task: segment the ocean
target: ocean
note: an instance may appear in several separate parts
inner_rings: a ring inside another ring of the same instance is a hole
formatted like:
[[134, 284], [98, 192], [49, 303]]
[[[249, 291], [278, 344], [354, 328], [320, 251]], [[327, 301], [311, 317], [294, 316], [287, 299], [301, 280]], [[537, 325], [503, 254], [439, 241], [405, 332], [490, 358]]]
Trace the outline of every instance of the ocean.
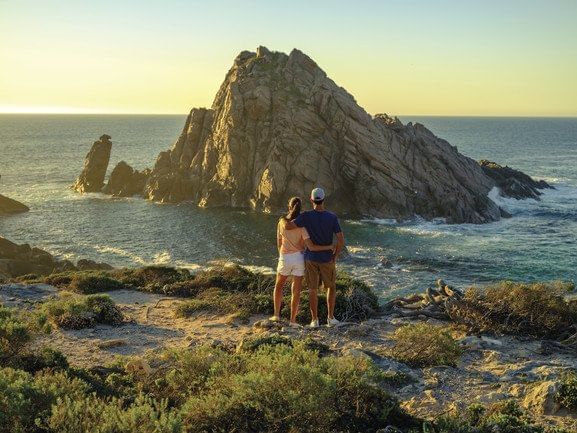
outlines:
[[[86, 257], [118, 266], [172, 265], [195, 270], [214, 263], [235, 262], [260, 270], [273, 270], [276, 262], [275, 231], [277, 215], [266, 215], [243, 210], [201, 209], [192, 204], [156, 204], [137, 198], [113, 198], [99, 194], [78, 195], [69, 188], [81, 171], [84, 158], [92, 143], [104, 132], [112, 136], [113, 148], [109, 171], [122, 159], [138, 169], [152, 166], [158, 153], [169, 148], [178, 136], [186, 116], [80, 115], [2, 115], [0, 119], [0, 193], [26, 203], [31, 209], [30, 213], [0, 218], [0, 235], [19, 243], [27, 243], [43, 248], [61, 258], [73, 260]], [[455, 225], [419, 220], [402, 223], [386, 220], [344, 220], [342, 224], [351, 257], [338, 266], [365, 280], [385, 299], [427, 287], [440, 278], [457, 287], [487, 284], [504, 279], [518, 281], [577, 280], [577, 118], [504, 118], [403, 116], [402, 121], [420, 122], [474, 159], [488, 159], [519, 169], [536, 178], [550, 182], [556, 189], [545, 192], [541, 201], [493, 198], [514, 217], [485, 225]]]

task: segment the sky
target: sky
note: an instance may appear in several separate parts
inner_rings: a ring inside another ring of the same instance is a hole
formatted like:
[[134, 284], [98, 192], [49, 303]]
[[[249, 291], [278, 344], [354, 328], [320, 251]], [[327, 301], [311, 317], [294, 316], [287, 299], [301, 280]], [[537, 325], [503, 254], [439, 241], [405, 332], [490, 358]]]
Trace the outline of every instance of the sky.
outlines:
[[527, 116], [577, 116], [577, 0], [434, 0], [361, 0], [221, 1], [73, 0], [0, 0], [0, 112], [33, 112], [186, 114], [192, 107], [210, 106], [215, 94], [238, 52], [263, 45], [274, 51], [290, 52], [295, 46], [313, 58], [336, 83], [347, 89], [370, 114], [385, 112], [397, 115]]

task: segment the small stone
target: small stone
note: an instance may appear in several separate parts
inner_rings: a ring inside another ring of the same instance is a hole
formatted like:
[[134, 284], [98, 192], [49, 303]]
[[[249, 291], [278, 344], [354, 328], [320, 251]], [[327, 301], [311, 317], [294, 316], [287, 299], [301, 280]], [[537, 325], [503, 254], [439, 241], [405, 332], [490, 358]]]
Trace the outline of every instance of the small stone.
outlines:
[[559, 387], [557, 383], [553, 381], [544, 381], [534, 386], [526, 395], [522, 402], [522, 406], [527, 409], [531, 410], [537, 414], [542, 415], [554, 415], [561, 407], [556, 398]]
[[97, 347], [101, 349], [106, 349], [127, 345], [127, 341], [126, 340], [118, 339], [112, 339], [114, 340], [110, 340], [100, 341], [96, 343]]

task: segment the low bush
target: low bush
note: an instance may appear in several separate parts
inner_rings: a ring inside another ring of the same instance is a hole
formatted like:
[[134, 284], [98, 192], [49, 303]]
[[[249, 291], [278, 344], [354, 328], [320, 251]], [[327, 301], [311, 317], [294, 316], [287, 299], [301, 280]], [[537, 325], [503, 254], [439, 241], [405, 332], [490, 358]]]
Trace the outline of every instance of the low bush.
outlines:
[[220, 288], [214, 287], [202, 290], [195, 298], [184, 302], [176, 307], [175, 314], [180, 317], [189, 317], [194, 314], [200, 312], [210, 312], [229, 315], [232, 315], [242, 321], [247, 321], [250, 316], [254, 314], [271, 312], [267, 308], [258, 303], [259, 297], [251, 294], [225, 290]]
[[175, 283], [187, 280], [191, 278], [189, 271], [182, 269], [178, 269], [170, 267], [160, 266], [147, 266], [142, 268], [130, 269], [121, 269], [110, 272], [111, 277], [123, 284], [138, 288], [145, 291], [154, 292], [160, 292], [164, 286]]
[[31, 334], [29, 328], [26, 323], [19, 319], [15, 313], [15, 310], [0, 306], [0, 359], [6, 359], [20, 352], [25, 345], [31, 340]]
[[562, 376], [558, 393], [557, 398], [558, 402], [565, 408], [573, 410], [577, 409], [577, 371], [571, 371]]
[[22, 310], [18, 310], [14, 308], [10, 308], [0, 305], [0, 361], [4, 361], [21, 353], [28, 342], [37, 334], [41, 332], [45, 332], [49, 330], [46, 321], [46, 316], [42, 314], [32, 313]]
[[165, 433], [177, 433], [182, 431], [182, 424], [177, 411], [168, 408], [166, 401], [159, 402], [145, 396], [140, 395], [135, 401], [127, 405], [122, 399], [101, 399], [91, 395], [79, 399], [75, 399], [68, 396], [61, 400], [53, 407], [52, 412], [48, 420], [48, 426], [53, 432], [64, 433], [93, 432], [104, 433], [144, 432]]
[[208, 374], [201, 393], [190, 396], [181, 409], [185, 428], [189, 432], [219, 431], [251, 432], [255, 431], [278, 432], [304, 431], [311, 432], [338, 431], [344, 428], [350, 432], [372, 431], [388, 425], [415, 426], [414, 420], [402, 411], [396, 400], [379, 385], [379, 371], [370, 361], [357, 358], [320, 357], [297, 343], [292, 347], [281, 344], [274, 346], [264, 346], [253, 352], [242, 352], [228, 357], [224, 365], [220, 363], [206, 370]]
[[48, 347], [44, 347], [35, 352], [21, 354], [10, 359], [9, 366], [18, 369], [33, 373], [44, 369], [59, 370], [64, 370], [68, 368], [68, 362], [65, 356], [59, 351]]
[[56, 403], [57, 399], [66, 396], [73, 399], [79, 398], [85, 394], [87, 387], [83, 382], [77, 379], [72, 379], [65, 373], [40, 374], [35, 376], [20, 370], [9, 368], [0, 368], [0, 433], [24, 433], [36, 431], [49, 417], [52, 404]]
[[454, 366], [460, 357], [462, 352], [461, 348], [457, 342], [452, 336], [448, 327], [432, 325], [423, 322], [419, 323], [406, 325], [399, 328], [393, 333], [392, 338], [394, 345], [387, 354], [399, 361], [414, 367], [423, 367], [447, 365]]
[[570, 327], [577, 322], [577, 304], [565, 302], [563, 295], [574, 286], [570, 284], [557, 282], [528, 284], [508, 282], [502, 282], [483, 289], [471, 288], [466, 291], [463, 299], [450, 305], [448, 311], [452, 319], [457, 323], [465, 325], [472, 331], [479, 332], [492, 332], [502, 334], [522, 335], [545, 338], [559, 338], [565, 335]]
[[434, 427], [430, 427], [428, 431], [434, 433], [484, 433], [488, 432], [495, 433], [570, 433], [562, 428], [547, 427], [537, 424], [526, 414], [522, 411], [514, 401], [507, 401], [485, 408], [479, 405], [472, 405], [465, 411], [457, 415], [447, 416], [443, 416], [436, 420]]
[[93, 326], [97, 323], [115, 325], [122, 323], [123, 318], [122, 314], [114, 302], [109, 296], [100, 294], [84, 296], [76, 295], [69, 292], [62, 292], [58, 300], [48, 301], [41, 306], [41, 310], [46, 314], [53, 323], [59, 327], [67, 329], [79, 329]]

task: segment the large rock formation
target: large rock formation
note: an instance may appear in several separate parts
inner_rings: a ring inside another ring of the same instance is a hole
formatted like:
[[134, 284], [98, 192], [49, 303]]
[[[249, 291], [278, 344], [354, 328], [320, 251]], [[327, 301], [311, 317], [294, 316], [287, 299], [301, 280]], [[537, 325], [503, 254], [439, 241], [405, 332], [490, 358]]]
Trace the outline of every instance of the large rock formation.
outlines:
[[462, 155], [446, 141], [437, 137], [420, 124], [404, 124], [383, 114], [372, 117], [361, 108], [346, 90], [336, 85], [314, 61], [295, 48], [288, 56], [259, 47], [256, 53], [243, 51], [235, 60], [216, 96], [211, 109], [193, 109], [179, 138], [171, 150], [160, 154], [144, 192], [147, 198], [160, 201], [192, 200], [203, 206], [222, 206], [245, 207], [267, 211], [283, 208], [289, 197], [295, 195], [306, 197], [314, 186], [323, 186], [329, 207], [348, 214], [377, 217], [406, 218], [419, 215], [425, 218], [443, 217], [454, 223], [466, 222], [479, 223], [497, 220], [501, 215], [500, 208], [486, 196], [494, 184], [475, 161]]
[[72, 188], [81, 193], [96, 192], [100, 192], [104, 185], [104, 181], [110, 157], [112, 144], [109, 135], [104, 134], [100, 137], [99, 141], [95, 141], [85, 159], [83, 170]]
[[494, 180], [502, 196], [518, 199], [522, 199], [531, 198], [539, 201], [542, 194], [541, 189], [553, 189], [553, 187], [543, 180], [537, 181], [524, 173], [507, 166], [504, 167], [494, 162], [482, 159], [479, 163], [485, 173]]
[[354, 216], [404, 219], [419, 216], [429, 219], [441, 217], [452, 223], [482, 223], [497, 220], [506, 214], [487, 195], [497, 182], [484, 173], [480, 165], [418, 123], [404, 125], [397, 119], [381, 113], [373, 117], [363, 110], [346, 90], [336, 85], [314, 61], [295, 48], [289, 55], [259, 47], [256, 53], [245, 51], [239, 54], [221, 86], [210, 109], [196, 108], [190, 112], [181, 134], [172, 149], [160, 153], [151, 173], [135, 173], [125, 162], [116, 167], [106, 192], [125, 196], [140, 189], [146, 177], [141, 193], [148, 199], [164, 202], [194, 201], [201, 206], [220, 206], [241, 207], [264, 211], [283, 209], [290, 196], [307, 197], [313, 187], [322, 186], [327, 193], [328, 206], [332, 209]]
[[4, 215], [11, 214], [21, 213], [29, 211], [29, 207], [24, 204], [5, 196], [0, 194], [0, 215]]

